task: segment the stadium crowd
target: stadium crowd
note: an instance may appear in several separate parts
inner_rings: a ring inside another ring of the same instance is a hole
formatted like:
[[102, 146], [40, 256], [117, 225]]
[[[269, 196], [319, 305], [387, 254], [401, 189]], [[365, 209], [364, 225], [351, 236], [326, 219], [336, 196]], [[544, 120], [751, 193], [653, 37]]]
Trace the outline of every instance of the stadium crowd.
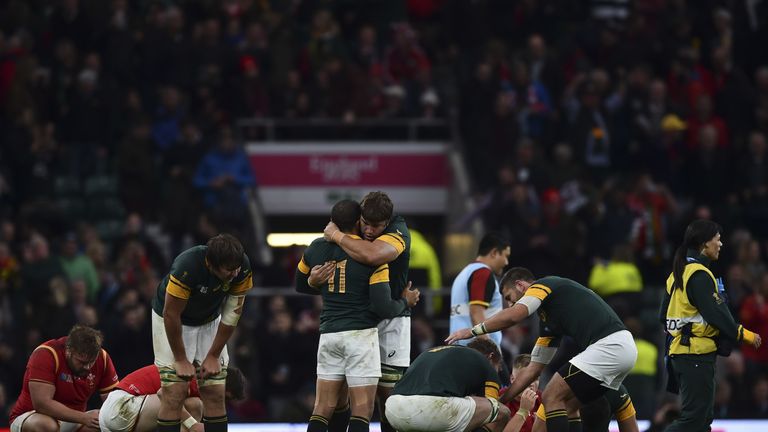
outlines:
[[[473, 180], [479, 210], [463, 220], [482, 219], [488, 230], [499, 230], [512, 241], [510, 264], [529, 267], [535, 274], [557, 274], [581, 281], [605, 296], [634, 333], [641, 357], [628, 385], [641, 419], [675, 410], [662, 390], [657, 309], [675, 246], [690, 219], [710, 217], [724, 225], [724, 247], [717, 273], [724, 275], [732, 314], [752, 330], [768, 335], [768, 142], [768, 7], [765, 3], [668, 0], [495, 1], [407, 0], [184, 1], [8, 0], [0, 3], [0, 410], [7, 413], [19, 391], [27, 357], [40, 342], [62, 336], [75, 322], [99, 327], [120, 376], [152, 362], [149, 300], [176, 253], [225, 229], [248, 241], [244, 191], [258, 182], [237, 142], [236, 118], [336, 118], [352, 125], [357, 118], [446, 118], [458, 122], [465, 158]], [[232, 359], [250, 380], [249, 399], [230, 408], [230, 421], [306, 421], [312, 411], [319, 300], [274, 296], [260, 306], [248, 308], [233, 341]], [[720, 359], [715, 418], [768, 418], [768, 346]], [[270, 269], [254, 269], [254, 285], [289, 285], [302, 251], [297, 248]], [[413, 319], [413, 356], [441, 342], [445, 334], [419, 313]], [[508, 329], [501, 344], [508, 358], [531, 350], [534, 326]], [[616, 286], [625, 275], [639, 275], [631, 284]]]

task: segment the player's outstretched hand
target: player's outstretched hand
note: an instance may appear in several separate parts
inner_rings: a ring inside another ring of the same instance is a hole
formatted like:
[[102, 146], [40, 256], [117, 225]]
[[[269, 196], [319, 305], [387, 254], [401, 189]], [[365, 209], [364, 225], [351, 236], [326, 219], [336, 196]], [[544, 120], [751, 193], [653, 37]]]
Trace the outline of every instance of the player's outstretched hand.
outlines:
[[203, 361], [200, 370], [200, 379], [205, 379], [211, 376], [218, 375], [221, 371], [221, 364], [218, 358], [208, 355]]
[[401, 293], [401, 297], [405, 299], [409, 307], [414, 307], [418, 303], [420, 296], [420, 291], [414, 287], [412, 290], [412, 283], [410, 280], [407, 285]]
[[758, 334], [756, 334], [754, 340], [753, 345], [755, 349], [759, 348], [760, 347], [762, 342], [761, 340], [761, 336]]
[[179, 361], [175, 361], [173, 366], [177, 376], [182, 379], [187, 380], [191, 380], [195, 374], [195, 367], [187, 360], [186, 359]]
[[310, 286], [315, 287], [319, 287], [325, 284], [333, 274], [335, 270], [336, 265], [335, 261], [328, 261], [321, 265], [317, 265], [312, 268], [308, 277], [308, 282]]
[[335, 223], [331, 221], [325, 226], [323, 234], [325, 240], [331, 242], [335, 241], [334, 240], [332, 236], [335, 232], [339, 231], [339, 229]]
[[473, 336], [470, 328], [466, 328], [457, 331], [449, 335], [444, 341], [448, 344], [454, 344], [461, 340], [472, 338]]

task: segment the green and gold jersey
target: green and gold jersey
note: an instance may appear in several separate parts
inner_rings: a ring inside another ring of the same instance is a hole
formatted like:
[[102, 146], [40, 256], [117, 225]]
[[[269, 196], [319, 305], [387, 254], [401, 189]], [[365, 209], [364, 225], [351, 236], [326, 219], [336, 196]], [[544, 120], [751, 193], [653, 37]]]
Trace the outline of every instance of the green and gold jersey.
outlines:
[[537, 311], [540, 321], [540, 336], [536, 343], [537, 345], [555, 347], [559, 345], [560, 338], [565, 335], [572, 337], [581, 351], [599, 339], [626, 328], [623, 323], [610, 306], [593, 291], [572, 280], [554, 276], [548, 276], [535, 281], [525, 292], [525, 296], [534, 296], [543, 302]]
[[[319, 288], [323, 301], [323, 306], [320, 317], [320, 333], [327, 333], [374, 328], [384, 317], [378, 315], [372, 302], [378, 301], [375, 297], [376, 292], [382, 293], [384, 302], [397, 303], [396, 314], [407, 308], [404, 300], [393, 301], [388, 298], [389, 286], [389, 272], [387, 263], [377, 268], [363, 265], [353, 260], [337, 245], [320, 238], [313, 241], [305, 251], [297, 269], [297, 286], [302, 282], [306, 283], [306, 279], [314, 266], [330, 261], [336, 261], [336, 269], [328, 282]], [[390, 318], [395, 315], [389, 315], [385, 318]]]
[[[395, 215], [382, 233], [375, 241], [383, 241], [395, 247], [398, 253], [398, 257], [389, 263], [390, 282], [391, 294], [393, 299], [397, 299], [401, 297], [401, 293], [406, 286], [408, 281], [408, 276], [410, 256], [411, 236], [403, 216]], [[411, 316], [410, 309], [406, 309], [400, 316]]]
[[483, 396], [498, 399], [500, 386], [498, 373], [492, 366], [489, 360], [478, 351], [474, 349], [457, 345], [449, 345], [434, 348], [419, 355], [407, 370], [404, 376], [394, 387], [394, 394], [405, 395], [422, 395], [448, 397]]
[[201, 245], [190, 248], [178, 255], [173, 262], [169, 272], [158, 285], [152, 304], [153, 310], [162, 317], [166, 292], [178, 298], [185, 299], [187, 303], [181, 315], [182, 325], [198, 326], [216, 319], [220, 314], [221, 305], [227, 295], [244, 295], [252, 286], [252, 271], [248, 257], [244, 253], [239, 274], [230, 282], [224, 282], [217, 278], [210, 269], [206, 259], [207, 246]]

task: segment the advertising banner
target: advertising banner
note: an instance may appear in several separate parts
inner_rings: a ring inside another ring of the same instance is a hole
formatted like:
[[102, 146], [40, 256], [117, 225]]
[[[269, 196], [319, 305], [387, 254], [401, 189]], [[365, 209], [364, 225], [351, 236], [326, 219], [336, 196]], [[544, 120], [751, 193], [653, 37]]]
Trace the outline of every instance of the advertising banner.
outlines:
[[342, 198], [359, 199], [369, 191], [380, 190], [387, 192], [395, 203], [398, 212], [413, 214], [437, 214], [445, 211], [447, 204], [447, 193], [451, 183], [451, 177], [446, 155], [446, 145], [439, 143], [404, 144], [400, 143], [352, 143], [339, 144], [307, 143], [273, 144], [250, 144], [246, 147], [258, 184], [258, 193], [267, 214], [326, 214], [335, 202]]

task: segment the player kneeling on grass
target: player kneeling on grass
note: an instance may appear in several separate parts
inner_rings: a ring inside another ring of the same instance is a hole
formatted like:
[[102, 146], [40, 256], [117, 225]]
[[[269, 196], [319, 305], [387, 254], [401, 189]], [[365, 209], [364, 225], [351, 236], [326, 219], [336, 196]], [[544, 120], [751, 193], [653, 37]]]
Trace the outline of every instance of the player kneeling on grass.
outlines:
[[456, 345], [436, 347], [418, 356], [394, 388], [394, 394], [386, 401], [386, 416], [392, 426], [399, 432], [459, 432], [481, 430], [494, 432], [502, 430], [510, 418], [509, 409], [498, 402], [499, 391], [498, 372], [501, 356], [497, 346], [491, 341], [484, 339], [475, 339], [465, 347]]
[[[99, 413], [99, 423], [102, 432], [148, 432], [156, 430], [157, 420], [162, 394], [159, 369], [154, 365], [149, 365], [133, 372], [122, 379], [115, 390], [109, 394]], [[204, 430], [202, 423], [198, 423], [203, 415], [203, 406], [196, 380], [190, 381], [189, 396], [185, 399], [181, 418], [184, 429], [193, 432], [200, 432]], [[239, 400], [244, 397], [245, 387], [245, 380], [241, 371], [233, 367], [228, 367], [225, 385], [226, 400]]]

